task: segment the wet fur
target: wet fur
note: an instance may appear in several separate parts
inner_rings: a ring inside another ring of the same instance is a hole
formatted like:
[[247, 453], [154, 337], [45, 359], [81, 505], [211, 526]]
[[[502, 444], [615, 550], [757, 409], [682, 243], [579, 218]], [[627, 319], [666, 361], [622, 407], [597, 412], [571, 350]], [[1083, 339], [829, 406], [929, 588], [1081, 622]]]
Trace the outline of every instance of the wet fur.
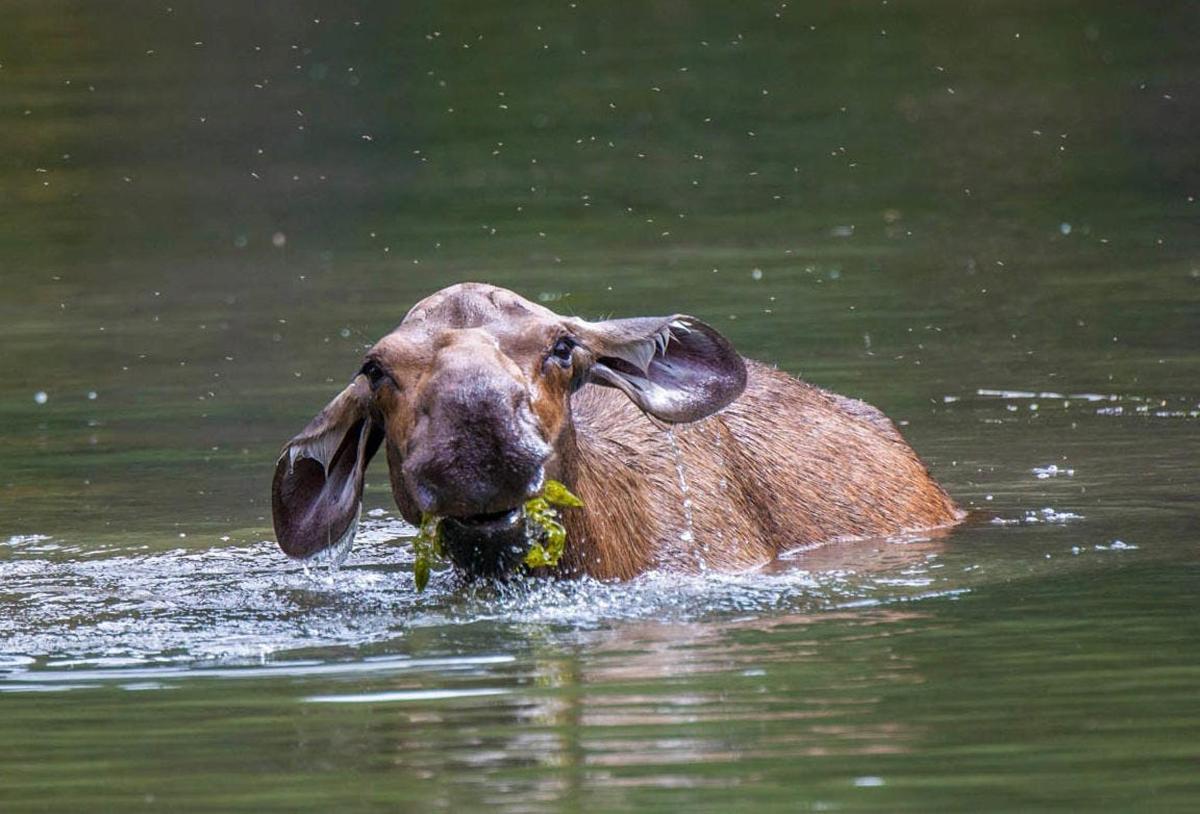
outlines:
[[963, 516], [886, 416], [866, 403], [836, 395], [750, 360], [747, 390], [730, 407], [706, 419], [673, 428], [690, 497], [694, 540], [687, 542], [681, 536], [687, 527], [675, 456], [666, 430], [643, 415], [617, 392], [587, 387], [573, 397], [574, 439], [564, 452], [563, 466], [587, 508], [567, 512], [568, 552], [560, 568], [566, 573], [585, 573], [598, 578], [629, 578], [652, 568], [739, 571], [762, 566], [783, 551], [839, 538], [878, 536], [953, 524]]

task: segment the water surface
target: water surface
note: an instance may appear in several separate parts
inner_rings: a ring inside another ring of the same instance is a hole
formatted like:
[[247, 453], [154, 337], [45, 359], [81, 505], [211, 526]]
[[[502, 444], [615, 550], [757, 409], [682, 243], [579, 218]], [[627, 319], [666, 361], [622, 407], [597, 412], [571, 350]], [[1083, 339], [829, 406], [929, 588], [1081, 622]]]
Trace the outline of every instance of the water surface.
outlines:
[[[1200, 522], [1197, 517], [1200, 398], [1200, 174], [1193, 149], [1200, 116], [1200, 22], [1187, 4], [691, 4], [311, 4], [301, 12], [287, 5], [13, 2], [0, 33], [0, 626], [0, 795], [5, 810], [505, 810], [1192, 811], [1200, 804]], [[946, 535], [873, 540], [796, 554], [759, 574], [466, 588], [444, 573], [414, 594], [407, 526], [394, 514], [382, 465], [368, 472], [363, 533], [341, 568], [289, 563], [273, 544], [267, 494], [276, 451], [355, 372], [363, 349], [428, 292], [466, 278], [506, 285], [561, 312], [593, 316], [690, 312], [718, 326], [745, 353], [886, 410], [974, 521]]]

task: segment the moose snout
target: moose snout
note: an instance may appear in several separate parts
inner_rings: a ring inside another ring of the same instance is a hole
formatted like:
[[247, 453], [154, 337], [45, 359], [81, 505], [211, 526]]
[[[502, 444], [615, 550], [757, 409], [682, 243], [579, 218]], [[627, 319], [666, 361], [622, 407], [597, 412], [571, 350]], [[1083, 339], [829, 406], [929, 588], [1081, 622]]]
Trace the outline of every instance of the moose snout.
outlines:
[[429, 398], [423, 402], [403, 469], [404, 482], [418, 509], [427, 514], [462, 517], [508, 511], [522, 504], [542, 487], [545, 463], [552, 451], [538, 430], [525, 390], [519, 383], [507, 377], [484, 380], [477, 376], [454, 376], [430, 383]]

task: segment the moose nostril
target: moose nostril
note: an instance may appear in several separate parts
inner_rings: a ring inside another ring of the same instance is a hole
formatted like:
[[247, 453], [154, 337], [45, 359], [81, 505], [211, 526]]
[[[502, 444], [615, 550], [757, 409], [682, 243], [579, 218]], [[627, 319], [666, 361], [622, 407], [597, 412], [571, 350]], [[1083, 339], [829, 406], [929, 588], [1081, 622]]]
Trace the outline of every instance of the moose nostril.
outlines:
[[437, 506], [437, 495], [434, 490], [424, 483], [419, 482], [414, 485], [412, 490], [414, 500], [421, 511], [427, 514], [436, 514]]

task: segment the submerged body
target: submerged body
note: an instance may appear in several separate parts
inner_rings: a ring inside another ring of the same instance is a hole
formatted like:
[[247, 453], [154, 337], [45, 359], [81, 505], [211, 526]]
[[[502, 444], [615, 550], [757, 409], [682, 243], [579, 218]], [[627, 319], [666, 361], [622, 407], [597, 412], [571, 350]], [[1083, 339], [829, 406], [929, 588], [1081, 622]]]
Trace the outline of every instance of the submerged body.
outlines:
[[304, 558], [353, 540], [366, 466], [381, 446], [386, 452], [393, 495], [403, 517], [415, 525], [439, 519], [441, 547], [464, 576], [502, 576], [520, 570], [532, 542], [524, 506], [551, 479], [563, 482], [584, 504], [564, 511], [566, 548], [553, 572], [622, 580], [651, 569], [740, 571], [766, 564], [783, 551], [839, 538], [874, 536], [954, 524], [962, 515], [884, 414], [862, 402], [837, 396], [742, 356], [713, 328], [688, 315], [589, 322], [556, 314], [503, 289], [469, 282], [442, 290], [416, 305], [394, 331], [375, 344], [351, 384], [284, 447], [273, 482], [273, 514], [280, 545], [290, 556]]
[[748, 378], [744, 393], [725, 409], [705, 419], [667, 429], [648, 420], [622, 394], [597, 388], [581, 390], [574, 398], [575, 436], [571, 483], [588, 510], [566, 513], [570, 541], [562, 570], [604, 578], [628, 578], [650, 569], [740, 571], [764, 565], [784, 551], [841, 538], [878, 536], [955, 524], [963, 516], [886, 416], [866, 403], [835, 395], [762, 364], [747, 360]]

